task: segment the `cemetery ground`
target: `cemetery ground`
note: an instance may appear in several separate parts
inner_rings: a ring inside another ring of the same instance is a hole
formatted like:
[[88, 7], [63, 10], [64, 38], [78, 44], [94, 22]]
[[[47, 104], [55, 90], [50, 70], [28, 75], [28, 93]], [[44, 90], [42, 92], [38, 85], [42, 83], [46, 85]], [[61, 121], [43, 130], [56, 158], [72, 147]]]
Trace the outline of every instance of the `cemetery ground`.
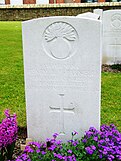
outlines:
[[[23, 62], [22, 49], [22, 39], [21, 22], [0, 22], [0, 122], [4, 117], [4, 109], [10, 109], [13, 114], [14, 111], [17, 115], [17, 118], [19, 127], [22, 129], [26, 128], [26, 114], [25, 103], [24, 82]], [[110, 67], [106, 66], [104, 66], [101, 79], [101, 124], [106, 124], [108, 125], [112, 123], [116, 125], [119, 131], [121, 132], [121, 71], [118, 70], [118, 72]], [[21, 134], [25, 130], [20, 130]], [[80, 125], [81, 127], [81, 122]]]

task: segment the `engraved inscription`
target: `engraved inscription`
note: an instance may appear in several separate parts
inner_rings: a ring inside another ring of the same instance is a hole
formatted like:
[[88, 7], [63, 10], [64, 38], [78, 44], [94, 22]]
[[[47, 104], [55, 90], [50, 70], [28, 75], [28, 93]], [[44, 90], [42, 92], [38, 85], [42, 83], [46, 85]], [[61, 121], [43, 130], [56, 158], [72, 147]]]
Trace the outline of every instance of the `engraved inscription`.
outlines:
[[98, 88], [98, 84], [94, 84], [93, 82], [95, 78], [96, 72], [94, 67], [91, 68], [91, 71], [87, 70], [83, 70], [82, 68], [71, 66], [73, 65], [68, 66], [65, 64], [62, 65], [64, 66], [57, 64], [46, 64], [42, 65], [36, 65], [36, 68], [34, 69], [30, 69], [30, 82], [32, 83], [28, 84], [28, 88], [30, 87], [37, 88], [37, 89], [41, 87], [41, 89], [52, 89], [56, 90], [61, 89], [72, 89], [74, 88], [78, 90], [85, 90], [90, 91], [95, 89], [96, 91]]
[[46, 53], [53, 58], [58, 59], [65, 59], [69, 57], [74, 54], [74, 53], [76, 49], [76, 43], [78, 42], [77, 40], [78, 38], [76, 30], [70, 24], [63, 22], [59, 22], [61, 21], [57, 22], [56, 22], [48, 26], [45, 30], [43, 36], [43, 47]]
[[60, 131], [63, 135], [65, 133], [64, 118], [64, 113], [67, 112], [65, 113], [70, 113], [74, 114], [74, 110], [75, 108], [73, 104], [74, 103], [70, 103], [70, 107], [64, 107], [64, 94], [59, 94], [59, 96], [61, 100], [61, 102], [60, 107], [49, 106], [50, 110], [50, 112], [60, 112]]
[[121, 29], [121, 14], [118, 13], [114, 14], [111, 18], [111, 24], [114, 29]]
[[114, 59], [114, 61], [113, 59], [114, 63], [118, 63], [118, 60], [120, 56], [121, 44], [121, 43], [118, 42], [117, 38], [115, 38], [115, 42], [111, 44], [108, 45], [112, 48], [113, 54], [112, 55]]

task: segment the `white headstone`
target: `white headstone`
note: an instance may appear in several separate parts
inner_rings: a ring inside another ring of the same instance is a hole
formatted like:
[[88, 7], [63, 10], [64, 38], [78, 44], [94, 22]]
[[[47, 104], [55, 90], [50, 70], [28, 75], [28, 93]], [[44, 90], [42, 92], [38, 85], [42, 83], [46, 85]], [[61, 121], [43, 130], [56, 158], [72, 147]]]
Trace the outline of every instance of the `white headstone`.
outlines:
[[101, 9], [94, 9], [93, 12], [98, 15], [99, 15], [99, 19], [102, 20], [103, 18], [103, 10]]
[[23, 5], [23, 0], [10, 0], [10, 4], [13, 5]]
[[36, 0], [36, 4], [49, 4], [49, 0]]
[[103, 14], [103, 64], [121, 64], [121, 10], [107, 10], [109, 11], [104, 11]]
[[99, 15], [94, 13], [89, 12], [85, 12], [87, 13], [80, 14], [75, 17], [83, 18], [92, 19], [98, 20], [99, 19]]
[[60, 133], [60, 137], [63, 141], [71, 139], [71, 132], [75, 130], [79, 133], [79, 137], [91, 126], [95, 126], [98, 130], [100, 126], [100, 81], [101, 61], [100, 57], [101, 47], [101, 22], [97, 20], [85, 19], [73, 17], [49, 17], [47, 18], [41, 18], [27, 21], [23, 23], [23, 40], [24, 62], [25, 81], [26, 103], [27, 119], [28, 137], [37, 140], [44, 140], [49, 137], [50, 138], [54, 132]]

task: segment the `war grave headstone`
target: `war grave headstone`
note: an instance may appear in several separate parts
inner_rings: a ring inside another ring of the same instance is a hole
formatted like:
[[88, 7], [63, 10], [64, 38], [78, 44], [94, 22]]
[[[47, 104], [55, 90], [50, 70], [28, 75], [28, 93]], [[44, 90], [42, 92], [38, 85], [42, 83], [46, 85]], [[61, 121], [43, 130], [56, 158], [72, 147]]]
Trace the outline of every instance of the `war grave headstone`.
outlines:
[[95, 126], [98, 130], [100, 127], [100, 85], [101, 63], [101, 22], [98, 20], [89, 19], [67, 16], [68, 17], [61, 16], [63, 17], [50, 17], [35, 19], [23, 22], [22, 32], [23, 38], [24, 67], [25, 84], [26, 102], [27, 121], [27, 125], [28, 137], [37, 140], [41, 140], [45, 141], [47, 137], [48, 138], [52, 138], [52, 134], [56, 132], [60, 134], [58, 137], [64, 141], [71, 139], [71, 133], [75, 130], [79, 133], [78, 137], [81, 137], [84, 133], [91, 126]]
[[[121, 10], [106, 10], [108, 11], [103, 11], [102, 14], [103, 30], [103, 41], [102, 58], [102, 63], [105, 64], [111, 65], [114, 64], [121, 64]], [[97, 9], [97, 11], [95, 13], [99, 11]], [[101, 16], [101, 12], [100, 10], [100, 14]]]
[[92, 19], [99, 20], [100, 16], [97, 14], [90, 12], [85, 12], [87, 13], [80, 14], [75, 17], [83, 18]]

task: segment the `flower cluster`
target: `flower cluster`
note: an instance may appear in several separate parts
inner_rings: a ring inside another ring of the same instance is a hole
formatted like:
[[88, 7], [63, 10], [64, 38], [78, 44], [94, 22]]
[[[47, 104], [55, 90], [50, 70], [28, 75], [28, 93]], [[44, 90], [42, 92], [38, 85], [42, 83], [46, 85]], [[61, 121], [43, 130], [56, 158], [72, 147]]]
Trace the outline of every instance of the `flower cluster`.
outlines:
[[93, 154], [97, 156], [98, 160], [99, 158], [100, 160], [105, 158], [105, 160], [113, 161], [114, 160], [121, 160], [121, 134], [112, 123], [110, 126], [102, 125], [100, 131], [99, 131], [94, 128], [90, 128], [89, 131], [87, 131], [82, 141], [84, 143], [85, 147], [86, 153], [92, 157], [93, 155]]
[[100, 129], [100, 131], [95, 129], [96, 128], [92, 127], [87, 131], [82, 139], [74, 140], [73, 137], [78, 134], [77, 133], [76, 131], [72, 132], [72, 139], [70, 140], [66, 143], [62, 143], [62, 141], [60, 140], [56, 140], [58, 135], [57, 133], [54, 134], [52, 139], [47, 139], [46, 143], [42, 143], [32, 142], [27, 146], [26, 147], [24, 153], [20, 156], [18, 157], [16, 161], [35, 161], [33, 160], [40, 161], [38, 160], [46, 161], [44, 160], [53, 161], [61, 161], [59, 160], [68, 161], [80, 161], [78, 160], [87, 161], [95, 160], [110, 161], [116, 161], [121, 160], [121, 133], [117, 130], [115, 126], [111, 124], [110, 126], [102, 125]]
[[9, 110], [5, 110], [5, 112], [4, 112], [6, 116], [5, 120], [4, 118], [1, 124], [0, 125], [0, 150], [6, 147], [16, 141], [17, 137], [17, 131], [18, 131], [17, 127], [16, 114], [12, 115], [9, 114]]
[[[22, 155], [18, 157], [16, 161], [33, 161], [36, 157], [36, 161], [42, 160], [55, 161], [59, 160], [70, 161], [76, 161], [76, 158], [71, 149], [67, 148], [65, 144], [63, 144], [61, 140], [56, 140], [56, 139], [58, 135], [56, 132], [54, 135], [53, 133], [53, 138], [51, 139], [48, 138], [46, 141], [46, 143], [42, 143], [34, 142], [29, 143], [28, 147], [27, 145], [26, 147], [23, 154]], [[73, 140], [69, 141], [69, 145], [70, 143], [71, 145], [75, 143], [75, 145], [76, 145], [75, 141], [71, 141]], [[74, 132], [75, 134], [72, 135], [76, 135], [76, 133]], [[65, 149], [64, 147], [65, 145]]]

